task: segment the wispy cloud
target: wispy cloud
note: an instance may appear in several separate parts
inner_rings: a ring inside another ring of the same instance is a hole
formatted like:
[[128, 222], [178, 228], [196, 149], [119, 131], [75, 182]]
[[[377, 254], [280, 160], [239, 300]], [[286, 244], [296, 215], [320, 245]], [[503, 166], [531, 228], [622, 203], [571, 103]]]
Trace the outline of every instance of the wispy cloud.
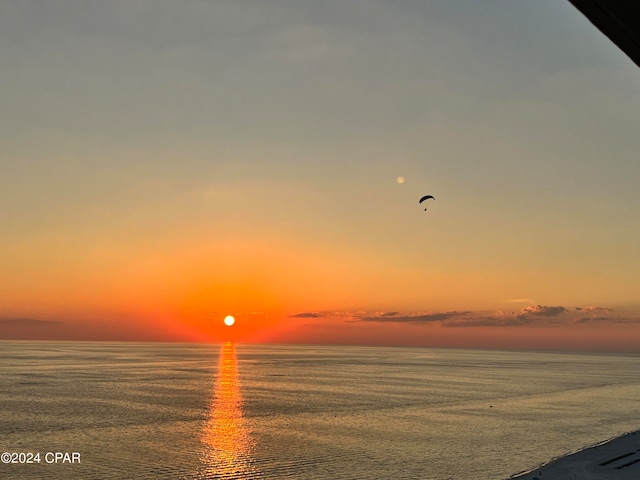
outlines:
[[388, 312], [394, 315], [385, 314], [370, 316], [366, 316], [359, 318], [359, 321], [367, 322], [398, 323], [421, 324], [445, 321], [452, 318], [460, 318], [472, 313], [467, 311], [448, 311], [448, 312], [408, 315], [398, 315], [397, 312]]
[[614, 311], [614, 309], [609, 307], [588, 306], [586, 307], [575, 307], [575, 310], [580, 311], [593, 313], [610, 312]]
[[640, 318], [636, 317], [613, 317], [599, 316], [597, 317], [583, 317], [577, 320], [577, 323], [583, 324], [590, 323], [604, 323], [631, 324], [635, 324], [640, 323]]
[[444, 322], [441, 324], [445, 327], [516, 327], [531, 324], [532, 320], [526, 317], [512, 316], [503, 316], [498, 315], [494, 316], [484, 316], [472, 317], [461, 319], [456, 319]]
[[0, 325], [5, 326], [43, 326], [45, 327], [50, 326], [61, 325], [65, 322], [60, 321], [44, 320], [39, 319], [23, 318], [5, 318], [0, 320]]

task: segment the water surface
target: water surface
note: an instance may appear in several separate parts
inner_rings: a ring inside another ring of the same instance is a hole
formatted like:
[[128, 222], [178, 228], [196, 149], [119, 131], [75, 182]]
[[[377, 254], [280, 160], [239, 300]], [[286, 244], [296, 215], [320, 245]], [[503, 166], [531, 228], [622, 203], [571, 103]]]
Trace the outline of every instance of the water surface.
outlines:
[[556, 456], [639, 427], [640, 357], [629, 355], [503, 352], [472, 350], [312, 346], [153, 344], [83, 342], [0, 342], [0, 452], [80, 452], [81, 464], [0, 464], [0, 478], [85, 479], [175, 478], [180, 479], [247, 478], [276, 479], [475, 479], [500, 480]]

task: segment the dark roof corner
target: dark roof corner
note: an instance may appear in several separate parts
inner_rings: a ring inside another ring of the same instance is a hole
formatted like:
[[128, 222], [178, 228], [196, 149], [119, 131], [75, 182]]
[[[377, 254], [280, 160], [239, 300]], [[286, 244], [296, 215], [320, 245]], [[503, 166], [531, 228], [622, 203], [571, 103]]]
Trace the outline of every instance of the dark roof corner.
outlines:
[[640, 66], [640, 0], [568, 0], [592, 23], [622, 50], [636, 65]]

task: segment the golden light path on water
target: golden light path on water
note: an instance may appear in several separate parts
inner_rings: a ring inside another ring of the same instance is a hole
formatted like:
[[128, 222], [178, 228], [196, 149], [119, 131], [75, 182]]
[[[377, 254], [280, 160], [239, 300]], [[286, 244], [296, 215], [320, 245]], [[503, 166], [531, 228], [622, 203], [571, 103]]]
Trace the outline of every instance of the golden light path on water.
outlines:
[[202, 456], [203, 470], [200, 478], [204, 479], [213, 478], [228, 478], [232, 479], [259, 478], [260, 474], [252, 464], [253, 460], [252, 454], [254, 445], [249, 429], [246, 425], [243, 412], [243, 402], [239, 383], [235, 345], [231, 342], [226, 342], [221, 347], [218, 365], [218, 371], [211, 402], [209, 407], [208, 418], [201, 435], [201, 440], [204, 447]]

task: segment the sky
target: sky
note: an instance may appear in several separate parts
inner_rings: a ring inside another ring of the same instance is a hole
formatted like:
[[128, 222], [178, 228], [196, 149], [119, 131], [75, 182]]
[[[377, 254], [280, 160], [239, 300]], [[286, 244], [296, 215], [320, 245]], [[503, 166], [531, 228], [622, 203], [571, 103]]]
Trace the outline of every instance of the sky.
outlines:
[[[0, 339], [284, 342], [412, 346], [624, 351], [640, 352], [640, 222], [638, 218], [640, 165], [640, 69], [567, 1], [451, 0], [207, 0], [58, 1], [9, 0], [0, 2], [0, 254]], [[233, 328], [221, 323], [226, 314], [237, 317]], [[419, 206], [418, 199], [428, 193], [436, 197]]]

